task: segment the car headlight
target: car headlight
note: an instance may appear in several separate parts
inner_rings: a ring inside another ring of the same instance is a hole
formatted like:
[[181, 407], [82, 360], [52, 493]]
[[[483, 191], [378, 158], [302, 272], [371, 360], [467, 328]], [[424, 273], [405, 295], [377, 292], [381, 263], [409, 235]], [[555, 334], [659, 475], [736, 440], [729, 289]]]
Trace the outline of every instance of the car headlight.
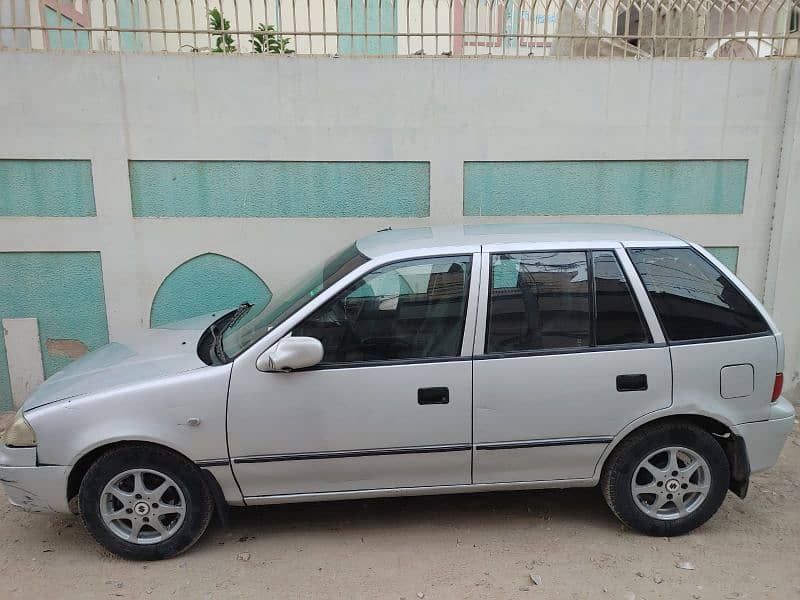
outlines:
[[11, 422], [7, 428], [2, 434], [2, 440], [5, 445], [11, 447], [29, 447], [36, 446], [36, 438], [34, 430], [25, 418], [21, 408], [14, 416]]

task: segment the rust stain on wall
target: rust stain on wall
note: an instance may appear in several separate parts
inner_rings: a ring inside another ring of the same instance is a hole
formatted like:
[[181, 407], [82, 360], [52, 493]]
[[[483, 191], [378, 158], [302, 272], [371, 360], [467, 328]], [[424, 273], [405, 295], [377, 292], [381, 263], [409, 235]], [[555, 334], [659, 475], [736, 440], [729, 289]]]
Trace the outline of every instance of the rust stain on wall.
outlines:
[[63, 356], [72, 359], [77, 359], [89, 352], [86, 344], [79, 340], [71, 339], [46, 339], [46, 348], [49, 353], [58, 356]]

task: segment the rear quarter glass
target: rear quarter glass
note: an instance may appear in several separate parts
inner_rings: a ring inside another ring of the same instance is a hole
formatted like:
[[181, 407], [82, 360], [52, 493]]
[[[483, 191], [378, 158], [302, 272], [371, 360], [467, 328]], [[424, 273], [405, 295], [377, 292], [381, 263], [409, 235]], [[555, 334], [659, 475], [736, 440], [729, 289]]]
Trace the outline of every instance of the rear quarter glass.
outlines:
[[760, 312], [740, 290], [715, 266], [693, 248], [636, 248], [627, 250], [653, 304], [667, 338], [671, 342], [687, 342], [767, 334], [771, 333], [770, 327]]

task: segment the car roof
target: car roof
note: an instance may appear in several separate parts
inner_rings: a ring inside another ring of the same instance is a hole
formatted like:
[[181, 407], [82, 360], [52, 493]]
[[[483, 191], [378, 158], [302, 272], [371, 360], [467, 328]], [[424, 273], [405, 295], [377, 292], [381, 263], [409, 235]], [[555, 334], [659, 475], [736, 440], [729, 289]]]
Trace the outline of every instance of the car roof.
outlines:
[[574, 242], [613, 242], [628, 245], [660, 243], [685, 245], [684, 241], [665, 233], [649, 229], [624, 225], [595, 223], [512, 223], [508, 224], [483, 224], [395, 229], [389, 228], [357, 240], [357, 249], [368, 257], [373, 258], [391, 253], [419, 249], [428, 249], [452, 247], [469, 247], [477, 251], [482, 245], [511, 243]]

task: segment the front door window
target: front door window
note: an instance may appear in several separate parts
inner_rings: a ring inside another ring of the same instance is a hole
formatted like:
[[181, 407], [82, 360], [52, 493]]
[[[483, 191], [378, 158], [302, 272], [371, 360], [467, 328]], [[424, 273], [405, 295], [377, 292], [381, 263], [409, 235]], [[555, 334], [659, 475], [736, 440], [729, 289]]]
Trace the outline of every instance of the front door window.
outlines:
[[356, 363], [404, 359], [422, 359], [460, 356], [468, 295], [471, 260], [470, 256], [415, 259], [394, 263], [377, 269], [346, 289], [311, 315], [293, 331], [293, 335], [314, 337], [321, 341], [325, 350], [323, 364], [342, 363]]

